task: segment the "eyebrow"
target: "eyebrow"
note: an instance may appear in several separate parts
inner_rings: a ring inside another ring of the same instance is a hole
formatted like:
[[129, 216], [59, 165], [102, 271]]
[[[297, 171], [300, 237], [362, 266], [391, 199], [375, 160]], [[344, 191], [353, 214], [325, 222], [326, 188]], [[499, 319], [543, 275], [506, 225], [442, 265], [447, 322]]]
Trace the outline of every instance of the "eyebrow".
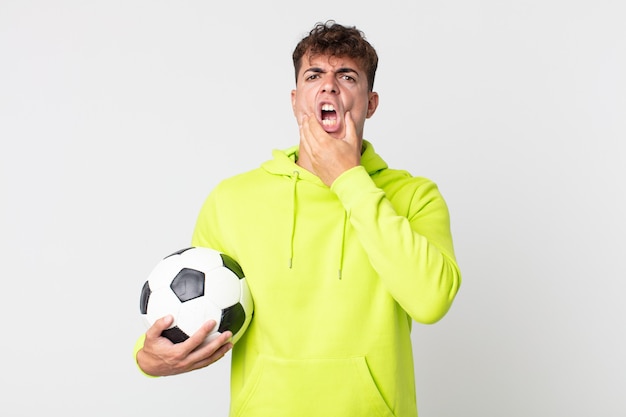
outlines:
[[[353, 74], [359, 75], [359, 74], [355, 69], [348, 67], [341, 67], [336, 70], [337, 75], [338, 74], [349, 73], [355, 73]], [[317, 73], [324, 73], [328, 72], [319, 67], [311, 67], [304, 71], [304, 73], [310, 72]]]

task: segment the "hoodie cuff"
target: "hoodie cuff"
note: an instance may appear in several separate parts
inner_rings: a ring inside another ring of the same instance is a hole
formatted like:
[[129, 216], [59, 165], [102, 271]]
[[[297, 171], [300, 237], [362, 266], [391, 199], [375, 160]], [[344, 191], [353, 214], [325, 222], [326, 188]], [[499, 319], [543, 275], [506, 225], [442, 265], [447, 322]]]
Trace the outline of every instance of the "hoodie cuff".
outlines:
[[150, 375], [144, 372], [141, 368], [137, 362], [137, 355], [139, 351], [143, 348], [146, 335], [142, 334], [136, 342], [133, 351], [133, 357], [135, 360], [135, 366], [136, 364], [138, 370], [145, 376], [152, 378], [159, 378], [156, 376]]
[[363, 166], [357, 166], [346, 171], [339, 176], [331, 185], [331, 190], [336, 194], [347, 210], [354, 206], [361, 198], [369, 194], [382, 192], [375, 184]]

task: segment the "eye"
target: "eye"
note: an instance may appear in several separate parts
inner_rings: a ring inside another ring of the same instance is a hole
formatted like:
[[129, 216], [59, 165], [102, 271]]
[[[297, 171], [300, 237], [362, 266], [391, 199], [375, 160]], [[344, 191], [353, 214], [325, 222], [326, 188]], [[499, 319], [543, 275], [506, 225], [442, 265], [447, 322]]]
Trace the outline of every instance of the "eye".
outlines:
[[340, 78], [346, 81], [352, 82], [356, 82], [356, 80], [355, 78], [351, 76], [346, 74], [342, 74]]
[[313, 74], [312, 74], [306, 77], [305, 80], [311, 80], [315, 79], [320, 78], [320, 75], [315, 73]]

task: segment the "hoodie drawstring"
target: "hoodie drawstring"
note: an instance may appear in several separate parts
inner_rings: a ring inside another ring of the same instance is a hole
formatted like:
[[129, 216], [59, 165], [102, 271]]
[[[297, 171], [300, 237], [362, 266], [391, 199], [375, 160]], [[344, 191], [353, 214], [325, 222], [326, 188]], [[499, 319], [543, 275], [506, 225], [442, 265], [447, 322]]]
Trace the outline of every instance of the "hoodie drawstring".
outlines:
[[340, 239], [340, 255], [338, 269], [338, 279], [342, 280], [342, 272], [344, 256], [345, 240], [346, 236], [347, 218], [347, 213], [344, 209], [343, 218], [342, 231], [342, 235]]
[[288, 266], [290, 270], [293, 265], [294, 243], [295, 232], [296, 212], [296, 194], [297, 182], [299, 178], [299, 171], [294, 170], [292, 174], [292, 208], [291, 229], [290, 242], [289, 255]]

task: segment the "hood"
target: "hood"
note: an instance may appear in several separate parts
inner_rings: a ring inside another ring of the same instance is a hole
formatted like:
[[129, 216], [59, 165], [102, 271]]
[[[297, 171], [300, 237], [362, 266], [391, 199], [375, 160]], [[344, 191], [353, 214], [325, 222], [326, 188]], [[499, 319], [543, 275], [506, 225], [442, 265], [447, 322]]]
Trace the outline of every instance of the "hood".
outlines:
[[[289, 190], [284, 191], [289, 194], [290, 201], [292, 203], [290, 220], [290, 236], [287, 238], [289, 243], [289, 257], [287, 265], [291, 270], [294, 260], [294, 242], [296, 226], [297, 200], [297, 189], [299, 181], [305, 181], [316, 184], [322, 187], [327, 187], [318, 176], [296, 165], [299, 150], [299, 146], [294, 146], [285, 150], [276, 150], [272, 151], [273, 159], [261, 164], [261, 168], [273, 175], [285, 176], [291, 178]], [[361, 164], [366, 170], [370, 176], [378, 172], [387, 168], [387, 164], [374, 150], [372, 144], [364, 140], [363, 143], [363, 150], [361, 158]], [[346, 228], [348, 220], [348, 214], [344, 211], [342, 218], [341, 236], [337, 236], [337, 263], [338, 279], [342, 278], [343, 263], [345, 239]]]

